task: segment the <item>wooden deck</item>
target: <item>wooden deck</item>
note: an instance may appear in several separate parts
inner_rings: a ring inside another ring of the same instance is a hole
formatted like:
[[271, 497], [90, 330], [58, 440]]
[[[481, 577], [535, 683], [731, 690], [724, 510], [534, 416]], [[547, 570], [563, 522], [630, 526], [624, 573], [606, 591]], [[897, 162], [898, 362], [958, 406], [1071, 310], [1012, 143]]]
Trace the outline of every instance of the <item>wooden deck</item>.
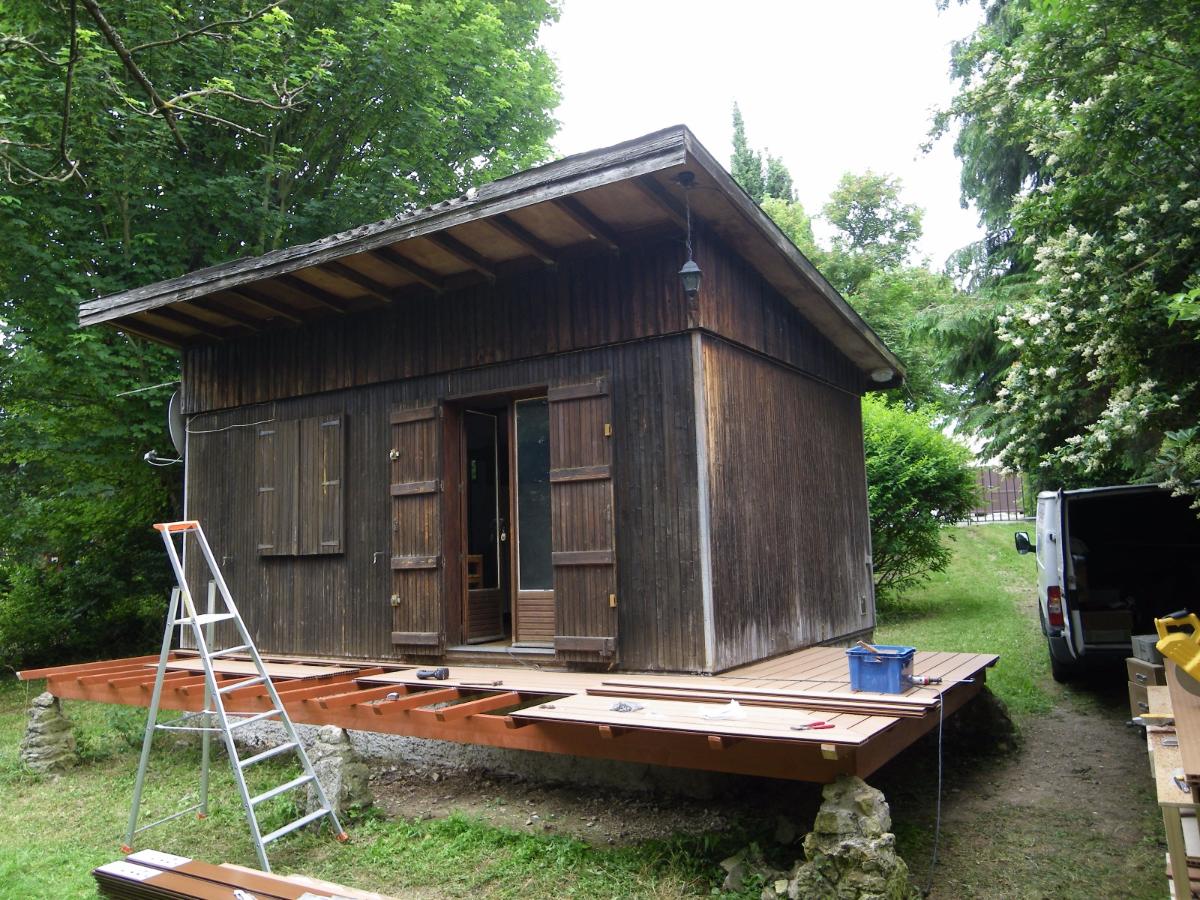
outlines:
[[[913, 674], [942, 677], [942, 685], [914, 688], [896, 695], [851, 691], [845, 650], [813, 647], [714, 676], [561, 672], [533, 667], [453, 666], [446, 681], [418, 679], [416, 667], [288, 660], [269, 663], [273, 683], [295, 722], [508, 748], [827, 783], [841, 773], [867, 776], [937, 725], [940, 716], [952, 714], [979, 691], [996, 655], [917, 652]], [[137, 706], [149, 705], [157, 657], [138, 657], [20, 672], [22, 680], [47, 679], [47, 690], [59, 697]], [[166, 710], [201, 710], [205, 684], [196, 659], [179, 651], [171, 658], [162, 704]], [[258, 713], [269, 706], [262, 684], [227, 693], [229, 712]], [[234, 681], [245, 676], [244, 665], [228, 659], [219, 665], [219, 681]], [[814, 723], [828, 723], [832, 728], [803, 728]]]

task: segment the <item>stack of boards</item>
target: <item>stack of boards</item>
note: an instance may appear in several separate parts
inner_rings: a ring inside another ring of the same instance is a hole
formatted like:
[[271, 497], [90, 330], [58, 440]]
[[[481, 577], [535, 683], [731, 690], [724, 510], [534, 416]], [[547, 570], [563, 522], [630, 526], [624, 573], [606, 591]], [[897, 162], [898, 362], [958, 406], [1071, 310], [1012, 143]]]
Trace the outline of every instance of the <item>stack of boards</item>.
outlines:
[[279, 876], [245, 868], [212, 864], [151, 850], [144, 850], [132, 854], [124, 859], [103, 865], [93, 870], [100, 896], [117, 900], [255, 900], [391, 900], [384, 895], [352, 889], [304, 878]]

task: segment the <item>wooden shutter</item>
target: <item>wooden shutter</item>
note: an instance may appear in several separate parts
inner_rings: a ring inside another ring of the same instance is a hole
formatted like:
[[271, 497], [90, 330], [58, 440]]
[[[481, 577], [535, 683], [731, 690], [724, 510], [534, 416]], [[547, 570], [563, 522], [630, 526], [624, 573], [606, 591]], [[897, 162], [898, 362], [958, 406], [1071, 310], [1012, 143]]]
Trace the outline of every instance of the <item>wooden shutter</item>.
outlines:
[[315, 417], [303, 420], [301, 426], [301, 498], [300, 507], [302, 511], [300, 554], [337, 554], [343, 551], [344, 504], [343, 499], [345, 440], [344, 416], [339, 415]]
[[441, 653], [443, 638], [444, 606], [442, 531], [442, 484], [441, 480], [442, 420], [439, 406], [396, 410], [391, 417], [392, 440], [391, 493], [393, 507], [392, 526], [393, 623], [392, 642], [403, 652], [424, 655]]
[[264, 556], [297, 554], [298, 546], [298, 507], [297, 476], [299, 452], [299, 432], [297, 420], [270, 422], [257, 427], [255, 469], [256, 495], [257, 552]]
[[554, 388], [548, 391], [551, 459], [552, 552], [556, 615], [555, 649], [561, 658], [570, 661], [615, 661], [617, 649], [616, 570], [612, 464], [611, 405], [606, 378], [585, 384]]

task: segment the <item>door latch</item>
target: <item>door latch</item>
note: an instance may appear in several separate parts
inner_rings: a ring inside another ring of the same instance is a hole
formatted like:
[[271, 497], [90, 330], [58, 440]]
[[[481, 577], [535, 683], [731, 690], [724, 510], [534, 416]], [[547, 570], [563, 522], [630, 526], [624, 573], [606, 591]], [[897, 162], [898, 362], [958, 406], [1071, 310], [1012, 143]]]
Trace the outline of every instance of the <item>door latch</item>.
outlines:
[[389, 451], [389, 458], [392, 462], [399, 460], [400, 456], [400, 451], [394, 448]]
[[390, 599], [390, 603], [392, 607], [398, 607], [401, 602], [401, 597], [397, 594], [393, 594]]

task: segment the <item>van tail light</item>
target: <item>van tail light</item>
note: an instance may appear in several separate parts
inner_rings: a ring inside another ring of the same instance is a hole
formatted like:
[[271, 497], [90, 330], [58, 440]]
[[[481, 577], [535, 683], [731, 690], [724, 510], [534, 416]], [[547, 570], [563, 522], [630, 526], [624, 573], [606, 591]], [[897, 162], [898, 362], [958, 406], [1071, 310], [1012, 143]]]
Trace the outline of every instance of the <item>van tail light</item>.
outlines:
[[1049, 586], [1047, 589], [1047, 607], [1048, 623], [1051, 627], [1062, 628], [1065, 624], [1063, 615], [1061, 589], [1059, 586]]

